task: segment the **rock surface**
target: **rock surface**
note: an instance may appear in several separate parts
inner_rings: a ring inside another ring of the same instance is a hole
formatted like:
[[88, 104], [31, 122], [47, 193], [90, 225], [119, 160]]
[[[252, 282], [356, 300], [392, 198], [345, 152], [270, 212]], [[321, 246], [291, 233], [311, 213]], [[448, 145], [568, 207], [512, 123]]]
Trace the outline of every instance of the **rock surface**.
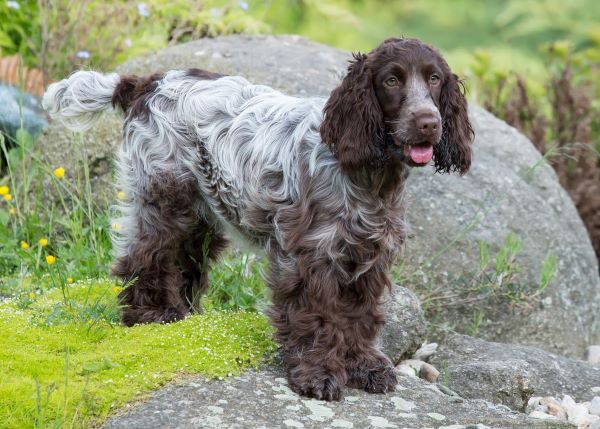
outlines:
[[401, 377], [398, 391], [385, 395], [370, 394], [349, 388], [342, 402], [329, 403], [299, 397], [289, 389], [280, 368], [270, 368], [259, 372], [253, 372], [229, 381], [208, 381], [201, 379], [189, 380], [179, 385], [171, 385], [158, 392], [148, 401], [133, 407], [122, 416], [112, 418], [105, 424], [104, 429], [203, 428], [389, 428], [488, 429], [557, 429], [574, 427], [567, 424], [553, 421], [529, 419], [524, 415], [482, 400], [467, 400], [443, 394], [433, 385], [415, 378]]
[[413, 355], [426, 340], [427, 332], [427, 326], [421, 306], [417, 296], [412, 291], [394, 284], [391, 295], [386, 301], [386, 323], [381, 333], [381, 343], [382, 349], [392, 360], [396, 364], [402, 360]]
[[600, 368], [594, 367], [583, 361], [558, 356], [536, 348], [512, 344], [493, 343], [462, 335], [451, 334], [444, 338], [431, 362], [442, 372], [442, 377], [449, 388], [465, 398], [480, 398], [506, 405], [516, 410], [524, 411], [531, 396], [556, 396], [569, 395], [579, 402], [592, 400], [600, 390]]
[[[0, 84], [0, 100], [3, 100], [0, 104], [0, 130], [11, 138], [15, 138], [17, 130], [21, 127], [21, 113], [19, 105], [21, 96], [18, 88], [11, 86]], [[23, 93], [21, 102], [22, 108], [22, 112], [23, 126], [31, 135], [38, 135], [47, 124], [38, 99], [30, 94]]]
[[[473, 107], [470, 112], [476, 133], [473, 168], [465, 177], [433, 174], [432, 168], [413, 170], [407, 188], [408, 216], [413, 232], [408, 242], [399, 276], [403, 285], [415, 291], [424, 301], [429, 318], [438, 326], [446, 326], [462, 331], [472, 321], [475, 310], [483, 315], [478, 334], [487, 339], [528, 344], [575, 357], [582, 357], [587, 345], [600, 343], [600, 280], [598, 276], [598, 264], [585, 229], [569, 197], [560, 186], [554, 173], [527, 139], [511, 127], [479, 108]], [[200, 67], [228, 74], [240, 74], [257, 83], [270, 85], [289, 94], [326, 96], [337, 85], [350, 57], [348, 53], [291, 36], [230, 36], [216, 39], [206, 39], [164, 49], [154, 54], [132, 59], [119, 68], [118, 72], [144, 74], [176, 68]], [[82, 153], [95, 178], [93, 185], [99, 203], [115, 198], [110, 182], [111, 157], [120, 137], [120, 120], [114, 115], [108, 116], [92, 130], [77, 139], [54, 123], [40, 142], [46, 157], [53, 165], [63, 165], [69, 173], [80, 167], [74, 153]], [[491, 286], [473, 280], [478, 269], [479, 242], [486, 243], [492, 255], [496, 255], [509, 231], [515, 233], [523, 242], [517, 262], [520, 268], [515, 278], [490, 294]], [[546, 290], [538, 291], [541, 267], [547, 255], [556, 256], [557, 274]], [[525, 292], [516, 299], [510, 298], [514, 290]]]

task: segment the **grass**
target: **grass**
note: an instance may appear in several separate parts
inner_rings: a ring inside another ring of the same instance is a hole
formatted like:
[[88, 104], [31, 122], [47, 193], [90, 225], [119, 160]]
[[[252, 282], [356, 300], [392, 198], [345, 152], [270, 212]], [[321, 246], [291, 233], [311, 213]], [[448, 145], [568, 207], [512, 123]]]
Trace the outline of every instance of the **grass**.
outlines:
[[163, 325], [155, 324], [126, 328], [114, 323], [116, 312], [114, 284], [110, 281], [96, 280], [68, 285], [74, 303], [89, 303], [90, 318], [72, 317], [62, 303], [63, 297], [58, 289], [35, 297], [24, 309], [18, 300], [11, 299], [0, 304], [0, 378], [4, 381], [0, 385], [0, 420], [5, 428], [37, 427], [88, 427], [97, 425], [112, 411], [129, 401], [142, 398], [151, 391], [184, 374], [201, 374], [207, 377], [224, 377], [237, 374], [250, 367], [259, 365], [267, 354], [274, 351], [270, 326], [264, 317], [256, 313], [242, 311], [236, 312], [212, 311], [190, 317], [179, 323]]

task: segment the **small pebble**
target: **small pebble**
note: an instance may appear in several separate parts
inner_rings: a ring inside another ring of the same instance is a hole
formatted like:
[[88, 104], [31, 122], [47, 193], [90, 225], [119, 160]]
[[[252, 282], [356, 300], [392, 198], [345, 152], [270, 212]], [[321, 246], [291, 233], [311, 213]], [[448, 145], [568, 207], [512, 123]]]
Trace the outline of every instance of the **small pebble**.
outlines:
[[417, 374], [413, 368], [407, 365], [399, 364], [396, 368], [399, 373], [404, 374], [411, 377], [417, 377]]
[[568, 417], [568, 422], [573, 423], [577, 425], [583, 424], [585, 419], [588, 415], [587, 407], [583, 404], [576, 404], [566, 409]]
[[593, 365], [595, 365], [600, 364], [600, 345], [591, 345], [593, 346], [589, 346], [586, 350], [585, 356], [585, 360]]
[[425, 343], [413, 354], [412, 359], [418, 360], [427, 361], [436, 353], [438, 347], [438, 343]]
[[530, 417], [538, 419], [556, 419], [556, 417], [550, 415], [539, 411], [532, 411], [529, 415]]
[[439, 379], [440, 373], [434, 366], [428, 363], [424, 363], [419, 372], [420, 377], [432, 383], [435, 383]]
[[427, 413], [427, 416], [437, 421], [442, 421], [446, 419], [446, 416], [443, 415], [438, 413], [433, 412], [431, 413]]

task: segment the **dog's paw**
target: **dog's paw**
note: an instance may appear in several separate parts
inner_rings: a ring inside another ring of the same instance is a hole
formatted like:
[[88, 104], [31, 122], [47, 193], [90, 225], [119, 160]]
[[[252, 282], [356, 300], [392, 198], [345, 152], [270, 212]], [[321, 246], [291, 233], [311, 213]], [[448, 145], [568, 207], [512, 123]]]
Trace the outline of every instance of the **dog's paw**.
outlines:
[[327, 401], [340, 401], [343, 397], [343, 391], [341, 386], [335, 377], [331, 376], [323, 376], [325, 377], [313, 378], [302, 383], [290, 381], [290, 388], [300, 395]]
[[398, 382], [395, 370], [392, 366], [386, 366], [376, 369], [370, 370], [367, 376], [366, 385], [364, 386], [364, 390], [370, 393], [385, 393], [394, 391]]
[[398, 382], [394, 367], [390, 364], [388, 365], [379, 364], [370, 367], [352, 368], [348, 369], [348, 378], [349, 376], [348, 386], [365, 390], [370, 393], [385, 393], [394, 391]]
[[122, 323], [126, 326], [132, 326], [137, 324], [160, 323], [170, 323], [182, 320], [185, 316], [185, 312], [173, 307], [166, 308], [146, 307], [128, 307], [123, 310], [121, 317]]

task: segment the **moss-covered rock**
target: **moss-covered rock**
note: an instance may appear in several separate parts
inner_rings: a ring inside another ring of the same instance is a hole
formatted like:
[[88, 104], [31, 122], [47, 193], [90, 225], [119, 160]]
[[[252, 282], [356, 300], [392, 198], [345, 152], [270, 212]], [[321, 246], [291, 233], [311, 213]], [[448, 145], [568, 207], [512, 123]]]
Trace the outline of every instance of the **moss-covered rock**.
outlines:
[[57, 290], [23, 301], [7, 301], [0, 303], [0, 388], [0, 426], [6, 428], [45, 427], [91, 427], [115, 408], [144, 395], [177, 377], [188, 374], [201, 374], [209, 378], [225, 377], [237, 374], [264, 361], [264, 356], [274, 351], [270, 326], [264, 317], [256, 313], [212, 311], [190, 317], [176, 324], [152, 324], [127, 328], [109, 321], [114, 312], [100, 309], [116, 308], [116, 289], [111, 281], [92, 281], [66, 286], [66, 291]]

